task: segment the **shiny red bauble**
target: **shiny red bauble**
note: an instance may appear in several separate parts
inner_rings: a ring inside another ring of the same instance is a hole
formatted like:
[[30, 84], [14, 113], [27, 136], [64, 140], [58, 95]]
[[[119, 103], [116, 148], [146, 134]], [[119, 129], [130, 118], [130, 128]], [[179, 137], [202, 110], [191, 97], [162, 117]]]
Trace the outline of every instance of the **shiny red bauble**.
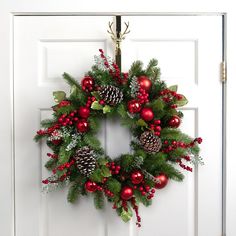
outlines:
[[146, 76], [140, 76], [139, 78], [138, 76], [138, 81], [140, 88], [144, 89], [147, 93], [150, 89], [152, 85], [152, 81]]
[[94, 80], [93, 78], [89, 76], [85, 76], [82, 80], [81, 82], [82, 86], [82, 88], [85, 92], [87, 90], [91, 91], [93, 89], [94, 85]]
[[141, 104], [136, 100], [135, 99], [128, 102], [128, 111], [131, 113], [135, 113], [140, 112], [141, 108]]
[[158, 181], [159, 182], [155, 184], [155, 188], [157, 189], [161, 189], [165, 187], [167, 185], [169, 177], [168, 179], [168, 176], [163, 173], [162, 173], [160, 174], [159, 175], [155, 177]]
[[140, 115], [142, 119], [146, 121], [150, 121], [153, 120], [154, 116], [153, 110], [150, 108], [143, 108], [141, 111]]
[[89, 180], [85, 183], [85, 189], [90, 192], [95, 192], [96, 191], [98, 186], [97, 185], [96, 183]]
[[84, 107], [80, 107], [78, 111], [79, 115], [81, 118], [85, 118], [85, 119], [89, 117], [90, 113], [90, 109], [87, 107], [86, 107], [82, 106]]
[[181, 120], [177, 115], [173, 115], [175, 116], [172, 116], [168, 122], [168, 125], [173, 128], [178, 128], [180, 126]]
[[121, 193], [121, 198], [124, 200], [128, 200], [132, 198], [133, 196], [133, 189], [131, 187], [127, 186], [126, 186], [122, 188]]
[[85, 120], [79, 120], [76, 125], [77, 131], [79, 132], [83, 132], [81, 133], [88, 131], [89, 127], [89, 123]]
[[131, 175], [131, 182], [134, 184], [139, 184], [143, 181], [144, 177], [145, 176], [141, 173], [143, 172], [138, 171], [134, 171]]

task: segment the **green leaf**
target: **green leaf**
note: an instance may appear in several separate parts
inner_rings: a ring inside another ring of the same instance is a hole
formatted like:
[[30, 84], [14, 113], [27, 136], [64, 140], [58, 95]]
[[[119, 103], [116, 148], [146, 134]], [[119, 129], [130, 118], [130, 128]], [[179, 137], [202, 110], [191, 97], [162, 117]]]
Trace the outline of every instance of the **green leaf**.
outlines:
[[54, 101], [57, 103], [59, 103], [66, 98], [66, 93], [63, 91], [54, 91], [53, 93]]
[[159, 111], [163, 110], [165, 105], [163, 101], [160, 99], [156, 99], [151, 105], [153, 109], [153, 110], [158, 111]]
[[97, 91], [93, 91], [91, 94], [98, 100], [100, 100], [100, 96], [98, 92]]
[[124, 222], [128, 222], [131, 218], [133, 214], [132, 213], [131, 209], [129, 208], [128, 207], [128, 211], [126, 211], [122, 208], [121, 214], [120, 215], [122, 219]]
[[98, 160], [97, 158], [97, 163], [101, 165], [106, 165], [108, 162], [108, 160], [104, 158], [99, 158]]
[[137, 125], [143, 127], [148, 127], [148, 125], [143, 119], [139, 119], [137, 122]]
[[188, 102], [187, 98], [183, 95], [182, 96], [181, 94], [182, 98], [181, 100], [178, 100], [175, 102], [177, 106], [178, 105], [180, 107], [186, 105]]
[[177, 92], [178, 86], [179, 85], [173, 85], [168, 88], [168, 89], [172, 91]]
[[79, 93], [79, 90], [77, 86], [73, 85], [72, 86], [70, 92], [70, 96], [75, 97], [77, 97]]
[[90, 180], [91, 180], [95, 182], [102, 182], [103, 180], [103, 176], [101, 170], [102, 169], [97, 169], [89, 176]]
[[110, 112], [111, 111], [111, 107], [109, 105], [105, 105], [103, 108], [103, 113], [105, 114]]
[[103, 110], [103, 106], [101, 104], [100, 105], [98, 101], [94, 101], [91, 106], [92, 109], [97, 110]]
[[108, 167], [104, 166], [101, 166], [101, 173], [103, 177], [110, 177], [111, 175], [111, 173]]

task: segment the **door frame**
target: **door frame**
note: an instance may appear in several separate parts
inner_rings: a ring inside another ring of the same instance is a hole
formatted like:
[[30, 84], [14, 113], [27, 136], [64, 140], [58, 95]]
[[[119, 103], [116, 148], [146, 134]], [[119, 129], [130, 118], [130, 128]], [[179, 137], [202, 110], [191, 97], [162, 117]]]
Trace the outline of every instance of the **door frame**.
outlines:
[[[114, 15], [132, 16], [130, 15], [155, 16], [217, 16], [222, 16], [223, 25], [224, 25], [222, 32], [223, 45], [222, 50], [222, 61], [227, 61], [226, 55], [226, 23], [227, 13], [193, 13], [189, 12], [183, 13], [169, 13], [165, 12], [153, 13], [146, 13], [142, 12], [128, 13], [122, 12], [118, 13], [112, 12], [99, 13], [87, 12], [82, 12], [78, 13], [74, 12], [68, 12], [64, 13], [56, 12], [8, 12], [7, 22], [0, 23], [0, 28], [3, 24], [3, 28], [9, 33], [8, 37], [8, 42], [1, 42], [0, 46], [0, 50], [8, 60], [3, 61], [0, 56], [0, 67], [2, 66], [4, 72], [6, 80], [3, 82], [3, 86], [0, 89], [0, 96], [4, 96], [1, 100], [5, 102], [6, 106], [3, 107], [3, 111], [4, 117], [0, 117], [0, 122], [4, 124], [2, 135], [0, 133], [0, 143], [4, 145], [4, 155], [0, 157], [5, 164], [4, 168], [0, 167], [1, 179], [3, 180], [0, 184], [0, 189], [5, 191], [1, 194], [3, 197], [3, 202], [0, 202], [0, 207], [6, 216], [5, 218], [8, 222], [0, 222], [1, 228], [5, 236], [16, 235], [14, 228], [15, 204], [14, 190], [15, 184], [15, 176], [14, 172], [15, 168], [14, 161], [14, 122], [13, 111], [14, 107], [13, 98], [13, 86], [14, 88], [13, 79], [14, 76], [13, 71], [14, 67], [13, 60], [13, 33], [13, 18], [16, 16], [37, 16], [54, 16], [58, 15], [65, 16], [69, 16], [76, 15], [81, 16], [85, 15], [98, 16], [108, 15], [110, 16]], [[230, 217], [234, 214], [230, 211], [234, 210], [235, 206], [231, 206], [232, 202], [227, 197], [227, 206], [226, 203], [226, 198], [231, 191], [233, 190], [229, 188], [232, 179], [226, 183], [226, 176], [232, 167], [226, 161], [226, 151], [228, 155], [230, 150], [226, 149], [226, 121], [228, 117], [226, 117], [226, 97], [228, 97], [226, 91], [226, 83], [222, 83], [222, 89], [223, 93], [222, 100], [223, 104], [222, 125], [222, 134], [223, 138], [222, 147], [223, 147], [222, 154], [222, 162], [223, 174], [222, 179], [223, 183], [222, 196], [222, 208], [223, 212], [222, 219], [222, 235], [233, 235], [235, 229], [231, 226], [228, 230], [229, 221], [228, 223], [228, 214]], [[227, 137], [229, 141], [230, 133], [227, 132]], [[236, 176], [233, 176], [235, 181]], [[228, 172], [226, 174], [226, 168]]]

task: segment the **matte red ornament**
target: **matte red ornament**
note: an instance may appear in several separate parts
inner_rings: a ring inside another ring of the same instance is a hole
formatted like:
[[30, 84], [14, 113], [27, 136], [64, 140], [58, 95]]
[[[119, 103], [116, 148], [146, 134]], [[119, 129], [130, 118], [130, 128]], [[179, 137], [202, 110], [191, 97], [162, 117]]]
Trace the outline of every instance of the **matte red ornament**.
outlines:
[[157, 189], [161, 189], [165, 187], [167, 185], [169, 177], [168, 179], [168, 176], [163, 173], [159, 174], [159, 175], [155, 177], [159, 182], [155, 184], [155, 188]]
[[172, 116], [168, 122], [168, 125], [173, 128], [178, 128], [180, 126], [181, 120], [177, 115], [173, 115], [175, 116]]
[[94, 80], [93, 78], [89, 76], [85, 76], [82, 80], [81, 85], [82, 83], [82, 88], [83, 90], [87, 90], [91, 91], [93, 89], [94, 85]]
[[133, 189], [131, 187], [127, 186], [126, 186], [122, 188], [121, 193], [121, 198], [124, 200], [128, 200], [132, 198], [133, 196]]
[[85, 189], [90, 192], [95, 192], [96, 191], [98, 187], [96, 183], [89, 180], [85, 183]]
[[144, 89], [147, 93], [150, 89], [152, 85], [152, 81], [146, 76], [141, 76], [139, 77], [138, 78], [138, 82], [140, 86], [140, 88]]
[[136, 100], [135, 99], [128, 102], [128, 111], [131, 113], [135, 113], [140, 112], [141, 108], [141, 104]]
[[143, 108], [141, 111], [140, 115], [142, 119], [146, 121], [150, 121], [154, 118], [154, 114], [152, 109], [150, 108]]
[[139, 184], [143, 181], [144, 177], [145, 176], [141, 173], [143, 172], [138, 171], [134, 171], [131, 175], [131, 182], [134, 184]]
[[85, 119], [89, 117], [90, 113], [90, 109], [87, 107], [80, 107], [78, 111], [79, 115], [81, 118], [85, 118]]
[[85, 120], [79, 120], [76, 125], [77, 131], [80, 132], [84, 132], [88, 131], [89, 125], [89, 123]]

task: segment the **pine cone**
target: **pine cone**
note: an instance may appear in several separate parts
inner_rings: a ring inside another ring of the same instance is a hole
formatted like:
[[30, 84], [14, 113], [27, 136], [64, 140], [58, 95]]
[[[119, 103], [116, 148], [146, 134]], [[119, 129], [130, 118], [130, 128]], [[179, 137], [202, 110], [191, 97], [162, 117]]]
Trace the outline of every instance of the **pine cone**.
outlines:
[[116, 105], [122, 101], [123, 99], [123, 95], [122, 91], [118, 88], [114, 86], [110, 85], [106, 85], [108, 86], [102, 86], [99, 92], [100, 97], [104, 100], [106, 104], [112, 105]]
[[88, 177], [94, 170], [96, 166], [96, 162], [94, 152], [90, 147], [86, 146], [77, 150], [75, 156], [74, 154], [74, 159], [75, 157], [77, 167], [81, 174]]
[[143, 149], [149, 153], [156, 153], [160, 150], [162, 145], [161, 140], [159, 137], [155, 136], [152, 132], [148, 131], [146, 131], [142, 133], [139, 139], [140, 143], [143, 147]]

